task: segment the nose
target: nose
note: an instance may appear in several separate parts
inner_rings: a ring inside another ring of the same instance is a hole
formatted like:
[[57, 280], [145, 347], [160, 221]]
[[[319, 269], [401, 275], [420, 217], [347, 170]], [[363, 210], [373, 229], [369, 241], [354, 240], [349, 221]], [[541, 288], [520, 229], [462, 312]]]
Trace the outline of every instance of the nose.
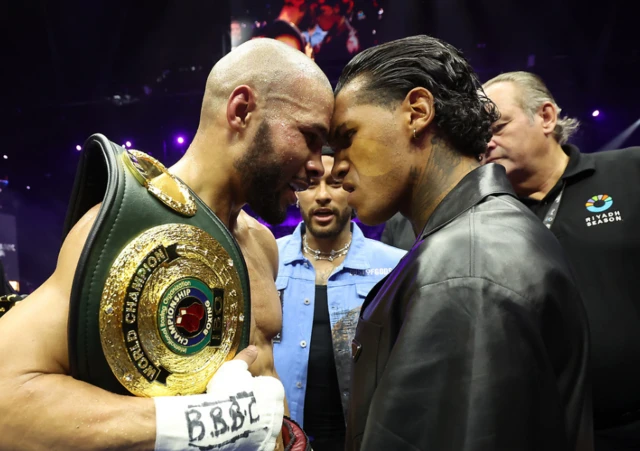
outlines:
[[344, 157], [341, 152], [335, 152], [334, 158], [334, 162], [332, 170], [332, 177], [336, 180], [342, 182], [348, 173], [350, 168], [348, 161]]
[[322, 162], [321, 152], [313, 152], [310, 159], [305, 163], [306, 174], [308, 178], [321, 178], [324, 174], [324, 168]]
[[497, 145], [492, 136], [492, 137], [488, 143], [485, 151], [485, 157], [488, 156], [489, 153], [497, 147]]
[[487, 151], [490, 151], [496, 148], [497, 146], [497, 144], [495, 143], [493, 135], [492, 136], [490, 140], [487, 145]]
[[332, 199], [330, 194], [326, 183], [323, 181], [317, 186], [315, 200], [319, 205], [324, 206], [330, 203]]

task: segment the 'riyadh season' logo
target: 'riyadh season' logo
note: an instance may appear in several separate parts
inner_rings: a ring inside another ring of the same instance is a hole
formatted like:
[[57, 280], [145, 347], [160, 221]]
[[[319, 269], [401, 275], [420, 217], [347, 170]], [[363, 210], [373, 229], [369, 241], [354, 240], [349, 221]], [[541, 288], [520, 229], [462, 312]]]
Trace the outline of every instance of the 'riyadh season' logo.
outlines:
[[585, 218], [587, 227], [591, 227], [602, 224], [622, 221], [622, 217], [620, 211], [607, 211], [613, 206], [613, 198], [607, 194], [598, 194], [600, 195], [595, 195], [588, 199], [585, 206], [588, 211], [596, 214]]
[[608, 210], [613, 204], [613, 198], [606, 194], [600, 194], [592, 197], [586, 202], [586, 207], [588, 211], [595, 213], [599, 213]]

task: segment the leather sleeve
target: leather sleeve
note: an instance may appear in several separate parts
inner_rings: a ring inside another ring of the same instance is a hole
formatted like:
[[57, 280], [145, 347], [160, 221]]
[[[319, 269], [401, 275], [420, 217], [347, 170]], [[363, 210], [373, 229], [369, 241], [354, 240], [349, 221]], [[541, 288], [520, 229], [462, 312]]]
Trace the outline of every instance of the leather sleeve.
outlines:
[[[385, 449], [422, 450], [512, 450], [567, 449], [564, 430], [554, 430], [562, 427], [563, 421], [552, 417], [554, 412], [563, 412], [555, 383], [555, 378], [537, 324], [535, 308], [515, 293], [483, 279], [461, 278], [422, 287], [407, 301], [399, 315], [399, 332], [373, 396], [361, 446], [362, 450]], [[541, 406], [548, 407], [550, 414], [542, 425], [529, 420], [540, 417], [531, 414]]]

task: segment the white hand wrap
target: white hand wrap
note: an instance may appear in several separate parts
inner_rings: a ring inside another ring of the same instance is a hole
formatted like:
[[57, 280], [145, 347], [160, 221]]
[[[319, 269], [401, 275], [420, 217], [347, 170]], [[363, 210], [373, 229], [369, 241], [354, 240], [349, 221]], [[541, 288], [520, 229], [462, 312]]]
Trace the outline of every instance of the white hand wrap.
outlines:
[[278, 436], [281, 430], [284, 412], [284, 388], [280, 381], [272, 377], [253, 377], [247, 369], [247, 364], [240, 360], [233, 360], [222, 365], [207, 386], [207, 394], [190, 396], [160, 397], [154, 398], [156, 409], [156, 451], [209, 450], [273, 451]]

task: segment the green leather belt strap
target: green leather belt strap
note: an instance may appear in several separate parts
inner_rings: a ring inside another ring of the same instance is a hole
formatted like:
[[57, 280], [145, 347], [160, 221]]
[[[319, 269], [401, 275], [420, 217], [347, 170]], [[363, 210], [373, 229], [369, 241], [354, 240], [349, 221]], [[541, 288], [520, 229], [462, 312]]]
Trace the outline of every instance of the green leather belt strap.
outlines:
[[227, 228], [205, 204], [192, 193], [198, 209], [194, 216], [187, 217], [169, 208], [147, 190], [124, 164], [123, 154], [126, 150], [111, 142], [103, 135], [97, 134], [90, 137], [84, 145], [65, 225], [65, 236], [79, 219], [92, 207], [101, 203], [98, 215], [82, 251], [75, 274], [71, 296], [68, 330], [69, 356], [72, 376], [115, 393], [130, 394], [115, 377], [105, 357], [100, 339], [99, 320], [100, 304], [104, 289], [112, 264], [126, 245], [134, 238], [154, 227], [166, 224], [188, 224], [202, 229], [221, 245], [233, 260], [233, 265], [238, 271], [244, 298], [244, 312], [245, 320], [242, 326], [239, 350], [248, 345], [250, 326], [250, 311], [249, 280], [246, 265], [237, 243]]

